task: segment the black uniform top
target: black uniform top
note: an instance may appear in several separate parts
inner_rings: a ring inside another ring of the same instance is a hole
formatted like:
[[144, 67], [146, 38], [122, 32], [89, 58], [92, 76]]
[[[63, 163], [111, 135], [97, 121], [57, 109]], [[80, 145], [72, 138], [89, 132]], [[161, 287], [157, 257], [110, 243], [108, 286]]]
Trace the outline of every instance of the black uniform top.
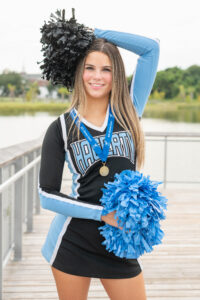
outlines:
[[[115, 173], [119, 173], [123, 170], [128, 169], [135, 170], [135, 154], [133, 140], [129, 133], [124, 130], [115, 120], [111, 142], [106, 164], [109, 168], [109, 172], [108, 176], [101, 176], [98, 171], [102, 165], [101, 161], [94, 151], [89, 143], [80, 131], [80, 139], [73, 135], [73, 126], [71, 132], [66, 134], [67, 130], [71, 125], [72, 119], [69, 113], [65, 113], [55, 120], [49, 127], [43, 140], [41, 166], [40, 171], [40, 192], [41, 203], [43, 207], [72, 217], [85, 218], [99, 220], [101, 217], [102, 207], [99, 200], [102, 195], [101, 189], [107, 181], [113, 181]], [[69, 168], [73, 175], [72, 193], [68, 196], [60, 192], [62, 174], [65, 160]], [[106, 130], [106, 126], [108, 119], [109, 105], [108, 105], [106, 117], [101, 130], [95, 126], [89, 125], [87, 121], [83, 119], [83, 122], [102, 149], [103, 147]]]

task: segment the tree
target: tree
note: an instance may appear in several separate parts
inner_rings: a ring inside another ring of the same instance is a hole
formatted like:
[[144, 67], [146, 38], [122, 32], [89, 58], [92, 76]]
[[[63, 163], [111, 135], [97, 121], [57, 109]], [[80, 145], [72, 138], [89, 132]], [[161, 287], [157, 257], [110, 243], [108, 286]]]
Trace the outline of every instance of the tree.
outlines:
[[195, 88], [193, 86], [189, 86], [186, 90], [188, 102], [189, 100], [193, 100], [194, 98], [194, 94]]
[[159, 92], [164, 92], [167, 99], [173, 98], [178, 95], [179, 91], [179, 87], [178, 86], [179, 80], [177, 80], [177, 72], [173, 72], [176, 70], [171, 70], [169, 69], [165, 71], [161, 71], [157, 73], [156, 79], [154, 83], [154, 85], [152, 89], [152, 93], [156, 90]]
[[39, 93], [38, 84], [36, 81], [31, 84], [30, 85], [28, 90], [25, 95], [26, 102], [27, 101], [29, 102], [36, 98], [36, 95]]
[[186, 88], [193, 87], [194, 87], [193, 93], [193, 97], [196, 98], [200, 91], [200, 66], [196, 65], [193, 65], [191, 66], [185, 70], [184, 69], [183, 78], [184, 84]]
[[153, 93], [151, 93], [151, 96], [150, 94], [149, 99], [162, 100], [165, 98], [165, 93], [163, 92], [159, 92], [156, 90], [155, 89]]
[[4, 71], [1, 75], [0, 73], [0, 86], [2, 90], [2, 96], [9, 96], [10, 92], [8, 85], [8, 84], [12, 84], [10, 85], [15, 86], [15, 95], [17, 96], [21, 94], [22, 92], [21, 86], [22, 82], [22, 78], [19, 74], [15, 72], [10, 71], [6, 73]]
[[65, 87], [62, 87], [58, 88], [58, 94], [62, 95], [61, 96], [62, 102], [64, 102], [64, 96], [69, 95], [70, 94], [67, 88]]
[[9, 95], [11, 98], [14, 98], [15, 94], [16, 86], [9, 83], [8, 85]]

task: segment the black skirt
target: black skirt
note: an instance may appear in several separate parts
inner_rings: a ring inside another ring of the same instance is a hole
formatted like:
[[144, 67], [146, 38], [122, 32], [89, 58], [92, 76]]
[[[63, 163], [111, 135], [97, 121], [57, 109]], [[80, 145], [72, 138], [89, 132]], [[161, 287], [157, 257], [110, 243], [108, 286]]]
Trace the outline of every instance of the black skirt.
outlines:
[[143, 270], [137, 259], [131, 259], [121, 258], [117, 256], [112, 252], [109, 252], [103, 244], [104, 238], [100, 233], [98, 227], [105, 225], [106, 222], [87, 219], [66, 217], [57, 213], [52, 222], [44, 245], [42, 249], [42, 254], [53, 267], [59, 270], [69, 274], [94, 278], [110, 278], [117, 279], [128, 278], [136, 276]]

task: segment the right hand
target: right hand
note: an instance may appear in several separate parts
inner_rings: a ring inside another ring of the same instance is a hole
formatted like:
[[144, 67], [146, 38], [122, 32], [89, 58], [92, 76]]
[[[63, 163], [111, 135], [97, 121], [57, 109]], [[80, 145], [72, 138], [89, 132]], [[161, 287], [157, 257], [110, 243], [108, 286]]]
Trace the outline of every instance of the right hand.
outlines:
[[119, 227], [117, 221], [119, 219], [115, 219], [114, 216], [116, 212], [116, 211], [116, 210], [109, 213], [108, 214], [101, 217], [101, 220], [108, 224], [112, 226], [114, 226], [120, 229], [124, 229], [121, 227]]

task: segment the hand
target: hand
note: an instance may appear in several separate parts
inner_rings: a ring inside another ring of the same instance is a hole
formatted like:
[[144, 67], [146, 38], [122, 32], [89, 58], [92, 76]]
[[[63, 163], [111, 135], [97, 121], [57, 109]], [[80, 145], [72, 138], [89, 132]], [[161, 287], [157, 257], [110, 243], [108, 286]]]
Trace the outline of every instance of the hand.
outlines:
[[115, 220], [114, 216], [116, 212], [116, 211], [117, 210], [113, 211], [104, 216], [101, 217], [101, 220], [110, 225], [116, 227], [120, 229], [124, 229], [121, 227], [119, 227], [117, 222], [118, 218], [116, 219]]
[[[122, 230], [123, 228], [124, 227], [119, 227], [117, 222], [118, 218], [116, 219], [115, 220], [114, 216], [116, 212], [116, 211], [117, 210], [113, 211], [106, 215], [101, 217], [101, 220], [110, 225], [118, 228]], [[130, 232], [130, 230], [128, 231], [126, 231], [126, 233]]]

